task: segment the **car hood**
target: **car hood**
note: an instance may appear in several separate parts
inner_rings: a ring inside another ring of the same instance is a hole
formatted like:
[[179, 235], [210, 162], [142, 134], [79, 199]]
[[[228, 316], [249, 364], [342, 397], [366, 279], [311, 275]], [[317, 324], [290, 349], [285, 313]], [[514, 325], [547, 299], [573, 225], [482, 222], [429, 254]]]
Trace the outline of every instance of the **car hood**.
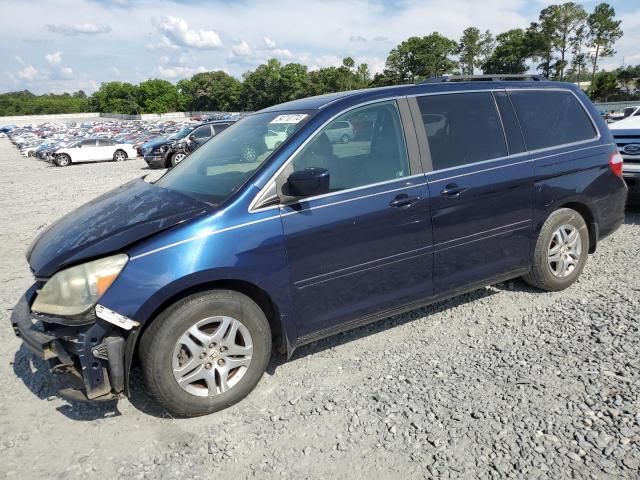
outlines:
[[161, 188], [138, 179], [104, 194], [68, 214], [45, 229], [33, 242], [27, 252], [26, 256], [35, 277], [49, 277], [66, 266], [119, 251], [136, 242], [168, 228], [208, 213], [212, 207], [193, 198], [175, 191]]
[[618, 121], [609, 125], [610, 130], [615, 131], [624, 130], [633, 131], [635, 130], [637, 134], [640, 129], [640, 117], [634, 117], [628, 117], [624, 119]]

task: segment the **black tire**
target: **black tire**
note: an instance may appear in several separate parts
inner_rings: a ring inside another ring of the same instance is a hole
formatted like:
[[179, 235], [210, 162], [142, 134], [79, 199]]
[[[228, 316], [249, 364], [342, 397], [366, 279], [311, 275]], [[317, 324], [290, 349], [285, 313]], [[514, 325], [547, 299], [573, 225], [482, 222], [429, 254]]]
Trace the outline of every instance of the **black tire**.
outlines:
[[54, 162], [56, 166], [60, 167], [64, 167], [69, 165], [72, 163], [71, 160], [70, 156], [66, 154], [60, 154], [55, 157]]
[[[139, 357], [145, 382], [150, 395], [173, 414], [182, 417], [191, 417], [209, 414], [226, 408], [238, 402], [248, 395], [260, 380], [269, 363], [272, 347], [270, 326], [264, 313], [256, 303], [244, 295], [234, 291], [224, 290], [216, 290], [194, 294], [179, 301], [168, 308], [157, 317], [144, 333], [140, 342]], [[176, 343], [185, 331], [204, 318], [223, 314], [239, 320], [248, 330], [252, 338], [253, 348], [250, 364], [238, 383], [225, 392], [210, 396], [196, 396], [182, 389], [174, 377], [172, 363]]]
[[127, 160], [128, 156], [125, 151], [119, 149], [115, 151], [113, 157], [113, 161], [119, 162], [117, 161], [123, 161]]
[[[559, 291], [567, 288], [575, 282], [583, 270], [587, 260], [589, 247], [589, 233], [587, 225], [583, 217], [577, 212], [568, 208], [562, 208], [552, 213], [545, 222], [538, 236], [534, 252], [531, 271], [522, 278], [528, 283], [537, 288], [548, 291]], [[572, 226], [579, 232], [580, 254], [574, 268], [564, 277], [557, 276], [553, 271], [549, 263], [549, 250], [552, 244], [554, 233], [564, 225]]]
[[343, 134], [343, 136], [341, 138], [342, 143], [345, 144], [349, 143], [350, 139], [349, 135], [345, 134]]

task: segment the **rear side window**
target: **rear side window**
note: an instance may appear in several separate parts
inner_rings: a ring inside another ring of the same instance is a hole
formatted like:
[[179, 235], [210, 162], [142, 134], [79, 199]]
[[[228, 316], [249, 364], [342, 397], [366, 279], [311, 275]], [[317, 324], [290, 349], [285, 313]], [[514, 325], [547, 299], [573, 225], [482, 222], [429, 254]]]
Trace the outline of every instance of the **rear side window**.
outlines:
[[504, 134], [492, 92], [480, 92], [478, 93], [464, 93], [424, 96], [417, 99], [427, 135], [434, 171], [506, 156], [507, 152]]
[[529, 150], [535, 150], [592, 139], [597, 133], [589, 117], [575, 96], [570, 91], [510, 91], [509, 95], [515, 109]]

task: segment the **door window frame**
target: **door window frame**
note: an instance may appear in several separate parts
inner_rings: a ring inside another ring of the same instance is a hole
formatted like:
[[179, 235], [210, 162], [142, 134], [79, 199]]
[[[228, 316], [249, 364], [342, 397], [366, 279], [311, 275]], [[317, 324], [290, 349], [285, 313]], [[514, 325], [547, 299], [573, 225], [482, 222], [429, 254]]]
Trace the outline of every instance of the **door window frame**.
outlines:
[[[344, 194], [377, 186], [409, 179], [418, 176], [424, 176], [424, 171], [422, 166], [421, 155], [408, 101], [408, 97], [403, 95], [364, 102], [346, 108], [333, 115], [308, 135], [304, 142], [291, 154], [266, 183], [250, 204], [248, 209], [250, 213], [274, 209], [279, 209], [281, 205], [289, 206], [321, 198]], [[384, 181], [331, 192], [324, 194], [287, 201], [286, 198], [281, 200], [281, 189], [287, 178], [293, 171], [293, 161], [299, 154], [317, 135], [343, 115], [357, 109], [381, 103], [390, 103], [394, 102], [398, 111], [401, 130], [401, 135], [404, 140], [409, 168], [409, 175]]]

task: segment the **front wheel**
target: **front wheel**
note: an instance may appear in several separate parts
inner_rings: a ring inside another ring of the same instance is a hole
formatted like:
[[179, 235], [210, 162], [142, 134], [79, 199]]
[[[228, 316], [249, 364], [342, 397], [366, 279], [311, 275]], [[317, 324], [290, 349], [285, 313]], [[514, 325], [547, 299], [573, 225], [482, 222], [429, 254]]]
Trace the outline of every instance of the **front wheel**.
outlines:
[[60, 167], [64, 167], [70, 165], [71, 161], [71, 158], [66, 154], [60, 154], [56, 156], [54, 161], [56, 165]]
[[184, 160], [186, 158], [187, 154], [183, 152], [175, 152], [171, 157], [171, 159], [170, 163], [173, 168], [175, 166]]
[[247, 396], [259, 381], [267, 367], [271, 352], [271, 331], [265, 314], [251, 299], [235, 291], [219, 290], [191, 295], [171, 306], [153, 321], [142, 337], [139, 354], [144, 378], [150, 394], [172, 414], [185, 417], [190, 417], [208, 414], [227, 408]]
[[589, 247], [589, 232], [584, 219], [579, 213], [571, 209], [563, 208], [552, 213], [544, 224], [539, 234], [535, 248], [531, 272], [523, 277], [526, 282], [535, 287], [549, 291], [557, 291], [565, 289], [574, 283], [581, 273], [586, 263]]
[[344, 145], [345, 144], [349, 143], [350, 139], [349, 135], [345, 134], [343, 136], [342, 134], [341, 141]]
[[251, 146], [246, 146], [241, 149], [241, 161], [244, 163], [251, 163], [255, 162], [258, 156], [258, 154], [255, 148]]

